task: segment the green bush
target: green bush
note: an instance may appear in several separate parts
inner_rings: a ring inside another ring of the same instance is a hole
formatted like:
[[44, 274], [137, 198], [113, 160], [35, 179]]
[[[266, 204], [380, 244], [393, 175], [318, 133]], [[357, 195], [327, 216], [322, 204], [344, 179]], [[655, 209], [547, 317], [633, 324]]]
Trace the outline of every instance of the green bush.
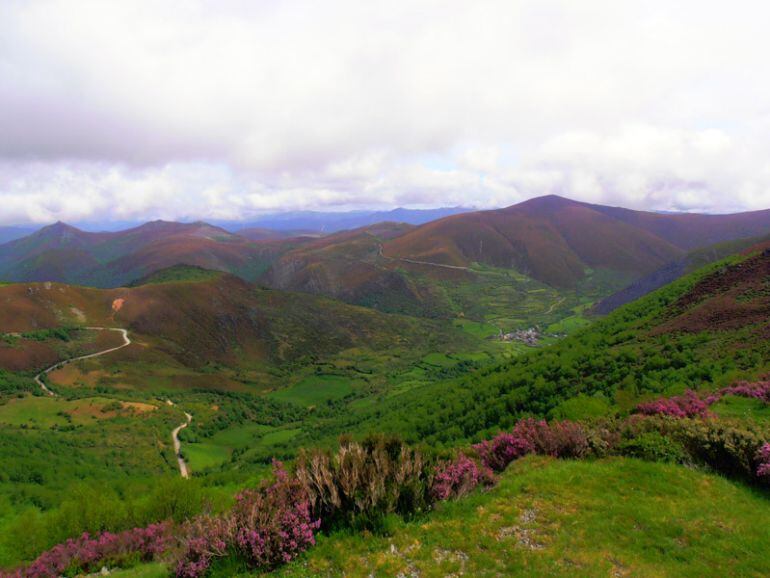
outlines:
[[617, 450], [620, 455], [637, 458], [649, 461], [677, 463], [686, 463], [689, 461], [687, 453], [682, 445], [678, 442], [656, 431], [642, 433], [638, 436], [621, 442], [618, 447]]

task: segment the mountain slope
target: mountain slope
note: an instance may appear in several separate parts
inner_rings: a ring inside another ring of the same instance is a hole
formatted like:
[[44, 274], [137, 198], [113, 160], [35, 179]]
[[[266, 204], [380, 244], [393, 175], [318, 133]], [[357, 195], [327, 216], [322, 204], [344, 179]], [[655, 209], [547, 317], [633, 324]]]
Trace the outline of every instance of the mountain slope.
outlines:
[[758, 250], [759, 245], [767, 241], [768, 237], [741, 239], [719, 243], [705, 248], [692, 251], [681, 259], [674, 261], [651, 273], [640, 278], [621, 290], [603, 299], [592, 308], [592, 312], [601, 315], [609, 313], [621, 306], [634, 301], [672, 282], [686, 274], [690, 273], [707, 264], [727, 257], [736, 253], [748, 250]]
[[274, 287], [330, 296], [352, 303], [376, 306], [381, 309], [417, 313], [421, 310], [418, 304], [427, 298], [422, 289], [381, 261], [379, 254], [383, 242], [414, 229], [411, 225], [385, 222], [349, 231], [340, 232], [307, 242], [295, 249], [287, 252], [274, 262], [261, 280]]
[[699, 215], [665, 215], [605, 207], [573, 201], [556, 196], [548, 196], [527, 201], [504, 209], [464, 214], [430, 223], [384, 245], [383, 251], [386, 256], [411, 259], [457, 266], [467, 266], [475, 262], [501, 267], [514, 268], [548, 284], [567, 287], [573, 286], [583, 277], [585, 269], [607, 269], [624, 272], [636, 277], [649, 273], [683, 256], [685, 251], [727, 239], [750, 236], [756, 231], [765, 232], [770, 230], [770, 211], [721, 216]]
[[[287, 252], [272, 263], [262, 280], [270, 286], [332, 296], [350, 302], [392, 311], [431, 316], [456, 316], [474, 309], [473, 320], [528, 317], [514, 305], [536, 288], [529, 287], [514, 300], [494, 298], [498, 305], [480, 310], [464, 299], [464, 293], [481, 295], [497, 293], [504, 287], [518, 287], [518, 274], [563, 293], [576, 293], [579, 297], [602, 298], [639, 278], [658, 273], [649, 285], [666, 283], [682, 273], [677, 264], [694, 248], [770, 230], [770, 211], [729, 215], [665, 215], [587, 204], [552, 195], [527, 201], [504, 209], [463, 213], [388, 234], [371, 227], [334, 235]], [[483, 278], [490, 267], [498, 272], [499, 279]]]
[[167, 274], [161, 272], [147, 279], [148, 283], [129, 288], [99, 289], [51, 283], [13, 284], [0, 286], [0, 333], [20, 333], [69, 326], [116, 326], [128, 329], [135, 334], [153, 340], [154, 348], [165, 352], [184, 365], [193, 367], [215, 362], [233, 365], [264, 362], [282, 363], [319, 355], [327, 355], [353, 347], [366, 347], [374, 350], [413, 346], [443, 339], [443, 330], [437, 326], [413, 319], [385, 314], [319, 297], [267, 289], [259, 289], [232, 275], [198, 270], [184, 271], [176, 268]]
[[682, 249], [691, 250], [735, 239], [757, 237], [768, 233], [770, 226], [770, 209], [740, 213], [719, 215], [686, 213], [663, 214], [596, 205], [589, 205], [595, 210], [628, 224], [645, 230], [665, 240]]
[[236, 234], [252, 241], [269, 241], [293, 238], [302, 237], [319, 237], [320, 233], [310, 230], [277, 230], [261, 227], [248, 227], [234, 231]]

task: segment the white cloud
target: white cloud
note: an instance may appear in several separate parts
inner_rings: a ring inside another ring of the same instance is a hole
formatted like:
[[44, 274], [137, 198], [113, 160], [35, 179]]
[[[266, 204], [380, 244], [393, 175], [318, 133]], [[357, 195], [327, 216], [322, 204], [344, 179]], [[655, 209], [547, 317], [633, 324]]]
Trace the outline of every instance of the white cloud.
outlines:
[[740, 0], [727, 5], [717, 1], [503, 0], [395, 0], [379, 2], [289, 0], [285, 2], [195, 1], [6, 0], [0, 6], [0, 223], [58, 218], [73, 220], [106, 215], [114, 219], [234, 216], [260, 210], [415, 204], [503, 205], [551, 191], [588, 200], [659, 209], [735, 210], [770, 206], [770, 81], [762, 74], [770, 42], [765, 30], [770, 4]]

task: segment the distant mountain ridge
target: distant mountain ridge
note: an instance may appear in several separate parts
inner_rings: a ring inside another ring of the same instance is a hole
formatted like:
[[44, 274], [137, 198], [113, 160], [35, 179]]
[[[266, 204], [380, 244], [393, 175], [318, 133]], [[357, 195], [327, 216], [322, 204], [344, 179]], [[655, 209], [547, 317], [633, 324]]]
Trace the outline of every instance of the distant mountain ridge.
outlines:
[[154, 221], [127, 230], [115, 232], [87, 232], [60, 222], [43, 228], [29, 236], [0, 245], [0, 279], [7, 281], [55, 281], [104, 287], [112, 287], [125, 284], [159, 269], [178, 264], [193, 265], [235, 273], [245, 278], [255, 279], [266, 266], [274, 247], [259, 246], [225, 230], [202, 222], [184, 223]]
[[414, 225], [419, 225], [448, 216], [470, 212], [475, 209], [460, 207], [451, 207], [431, 209], [409, 209], [401, 207], [386, 211], [361, 211], [339, 212], [304, 211], [291, 212], [268, 215], [241, 223], [229, 221], [211, 221], [228, 230], [236, 232], [241, 229], [256, 228], [270, 229], [276, 231], [314, 231], [326, 234], [373, 225], [382, 222], [396, 222]]
[[[121, 286], [173, 265], [196, 266], [230, 273], [276, 287], [326, 295], [387, 310], [418, 311], [424, 307], [411, 305], [441, 296], [418, 279], [469, 280], [478, 266], [512, 270], [557, 289], [573, 289], [595, 272], [605, 272], [613, 278], [613, 290], [680, 261], [689, 252], [715, 243], [770, 233], [770, 210], [725, 215], [663, 214], [590, 204], [549, 194], [502, 209], [469, 212], [460, 208], [417, 211], [402, 209], [386, 212], [344, 213], [337, 225], [351, 220], [392, 218], [323, 236], [311, 233], [321, 214], [329, 225], [329, 213], [284, 214], [270, 225], [287, 229], [248, 228], [237, 234], [215, 224], [155, 221], [121, 231], [87, 232], [60, 222], [22, 238], [0, 245], [0, 281], [56, 281], [104, 287]], [[404, 219], [420, 220], [448, 212], [453, 214], [419, 225], [404, 223]]]
[[31, 234], [36, 230], [34, 227], [20, 226], [0, 226], [0, 244], [2, 244]]

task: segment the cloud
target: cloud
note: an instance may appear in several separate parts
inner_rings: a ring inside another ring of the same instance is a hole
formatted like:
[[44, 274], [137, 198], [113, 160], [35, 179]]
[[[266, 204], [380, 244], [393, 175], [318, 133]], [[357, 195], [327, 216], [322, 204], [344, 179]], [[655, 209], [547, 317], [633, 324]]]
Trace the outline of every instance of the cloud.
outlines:
[[192, 1], [7, 0], [0, 7], [0, 222], [101, 218], [203, 218], [279, 209], [451, 204], [496, 206], [551, 192], [592, 200], [655, 209], [734, 210], [770, 206], [770, 82], [761, 74], [770, 45], [764, 27], [770, 16], [770, 6], [745, 0], [729, 5], [711, 1], [497, 0], [398, 0], [362, 3], [351, 0], [266, 2]]

